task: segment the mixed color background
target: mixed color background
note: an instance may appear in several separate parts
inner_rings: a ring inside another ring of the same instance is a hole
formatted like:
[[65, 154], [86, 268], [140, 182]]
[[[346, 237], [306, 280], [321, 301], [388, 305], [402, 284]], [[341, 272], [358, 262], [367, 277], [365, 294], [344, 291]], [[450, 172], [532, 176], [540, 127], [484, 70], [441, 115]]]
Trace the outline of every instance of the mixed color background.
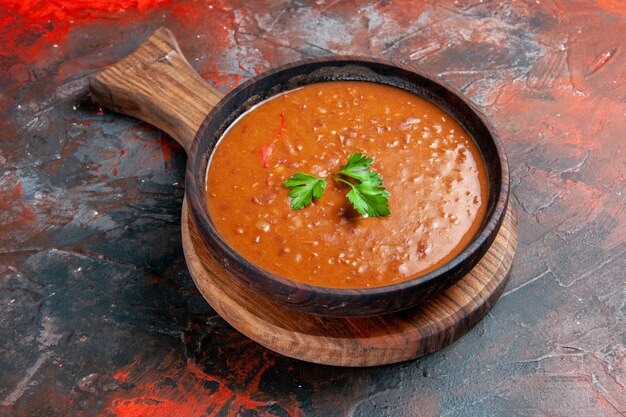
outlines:
[[[0, 0], [0, 416], [29, 416], [329, 416], [619, 416], [626, 412], [625, 286], [626, 254], [626, 6], [623, 1], [534, 0], [530, 1], [330, 1]], [[425, 358], [386, 367], [354, 369], [319, 366], [288, 359], [264, 349], [232, 329], [204, 302], [187, 273], [180, 240], [180, 214], [184, 185], [185, 153], [172, 139], [147, 124], [100, 109], [89, 101], [88, 77], [126, 55], [160, 25], [173, 30], [189, 62], [212, 84], [224, 93], [246, 79], [275, 66], [311, 56], [350, 54], [390, 59], [438, 76], [464, 93], [487, 113], [503, 139], [512, 171], [512, 198], [518, 213], [520, 240], [509, 286], [496, 306], [476, 328], [452, 345]]]

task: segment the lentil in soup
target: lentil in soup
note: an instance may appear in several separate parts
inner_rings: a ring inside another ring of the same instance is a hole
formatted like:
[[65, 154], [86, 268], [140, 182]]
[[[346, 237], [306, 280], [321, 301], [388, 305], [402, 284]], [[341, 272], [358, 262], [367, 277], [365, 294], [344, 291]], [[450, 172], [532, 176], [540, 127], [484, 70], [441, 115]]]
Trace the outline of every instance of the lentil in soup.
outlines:
[[[313, 285], [338, 288], [359, 288], [383, 286], [404, 281], [429, 272], [443, 265], [463, 250], [473, 239], [485, 217], [488, 188], [485, 164], [475, 142], [458, 122], [434, 104], [416, 95], [395, 87], [370, 82], [336, 81], [308, 85], [268, 99], [241, 116], [226, 132], [213, 152], [207, 175], [207, 202], [209, 215], [222, 238], [242, 256], [254, 264], [281, 277]], [[331, 178], [345, 165], [349, 155], [358, 152], [373, 158], [372, 169], [381, 174], [384, 187], [390, 192], [389, 203], [391, 214], [383, 217], [367, 218], [360, 215], [345, 197], [350, 187]], [[288, 191], [282, 184], [297, 171], [326, 177], [328, 185], [321, 199], [300, 210], [291, 210]]]

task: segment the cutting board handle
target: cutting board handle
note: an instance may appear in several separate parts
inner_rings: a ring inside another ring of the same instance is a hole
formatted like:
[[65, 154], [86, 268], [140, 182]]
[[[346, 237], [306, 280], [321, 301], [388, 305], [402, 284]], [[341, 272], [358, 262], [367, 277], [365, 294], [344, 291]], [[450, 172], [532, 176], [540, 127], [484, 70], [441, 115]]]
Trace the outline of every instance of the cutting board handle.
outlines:
[[189, 152], [195, 135], [206, 116], [222, 97], [221, 93], [207, 84], [190, 65], [183, 55], [171, 31], [163, 27], [155, 32], [131, 54], [95, 76], [89, 81], [93, 102], [111, 110], [138, 118], [159, 128], [171, 136]]

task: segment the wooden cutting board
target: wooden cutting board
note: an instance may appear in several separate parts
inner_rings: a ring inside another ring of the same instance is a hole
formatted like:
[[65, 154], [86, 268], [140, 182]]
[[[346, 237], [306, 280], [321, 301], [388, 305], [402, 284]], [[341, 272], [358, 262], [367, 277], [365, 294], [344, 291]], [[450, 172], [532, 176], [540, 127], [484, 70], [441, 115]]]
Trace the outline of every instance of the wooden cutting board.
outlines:
[[250, 291], [226, 274], [220, 264], [203, 246], [185, 202], [182, 213], [182, 240], [188, 267], [195, 283], [205, 298], [218, 314], [240, 332], [267, 348], [289, 357], [320, 364], [343, 366], [370, 366], [394, 363], [420, 357], [442, 348], [462, 336], [478, 323], [497, 301], [507, 282], [517, 243], [516, 217], [510, 202], [504, 221], [494, 242], [484, 257], [464, 278], [441, 294], [412, 309], [383, 316], [359, 318], [340, 318], [313, 316], [276, 305]]

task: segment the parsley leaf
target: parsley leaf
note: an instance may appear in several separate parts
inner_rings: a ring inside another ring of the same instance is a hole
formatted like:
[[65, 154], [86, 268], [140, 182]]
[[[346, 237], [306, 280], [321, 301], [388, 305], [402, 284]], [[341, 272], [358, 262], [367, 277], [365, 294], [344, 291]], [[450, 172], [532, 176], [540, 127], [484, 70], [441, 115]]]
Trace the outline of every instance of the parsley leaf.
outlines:
[[297, 172], [283, 184], [284, 187], [292, 189], [288, 196], [292, 198], [291, 205], [292, 209], [296, 210], [304, 208], [312, 202], [313, 197], [320, 199], [327, 184], [324, 178], [320, 178], [307, 174], [301, 172]]
[[348, 161], [342, 169], [336, 174], [341, 174], [352, 178], [362, 182], [363, 183], [369, 183], [375, 185], [379, 185], [383, 182], [381, 176], [377, 173], [368, 169], [373, 160], [370, 158], [360, 153], [350, 154]]
[[359, 153], [350, 155], [348, 162], [337, 174], [345, 176], [359, 181], [360, 183], [355, 184], [340, 177], [335, 177], [335, 181], [340, 181], [350, 186], [351, 190], [345, 195], [359, 213], [371, 217], [385, 216], [390, 214], [388, 203], [388, 198], [390, 194], [382, 185], [382, 177], [377, 173], [369, 169], [373, 159]]
[[[349, 185], [352, 189], [345, 195], [360, 214], [364, 216], [374, 217], [390, 215], [388, 200], [390, 194], [382, 185], [382, 177], [376, 172], [369, 169], [372, 159], [360, 153], [350, 154], [348, 161], [342, 169], [336, 173], [335, 181], [339, 181]], [[291, 205], [292, 209], [296, 210], [304, 208], [312, 202], [313, 198], [320, 199], [327, 184], [325, 178], [320, 178], [301, 172], [297, 172], [282, 185], [287, 188], [292, 188], [288, 196], [292, 198]]]
[[369, 183], [354, 184], [340, 178], [335, 178], [335, 180], [343, 182], [347, 184], [352, 188], [346, 195], [348, 199], [353, 205], [356, 210], [362, 215], [372, 217], [385, 216], [390, 214], [388, 203], [389, 192], [382, 186]]

